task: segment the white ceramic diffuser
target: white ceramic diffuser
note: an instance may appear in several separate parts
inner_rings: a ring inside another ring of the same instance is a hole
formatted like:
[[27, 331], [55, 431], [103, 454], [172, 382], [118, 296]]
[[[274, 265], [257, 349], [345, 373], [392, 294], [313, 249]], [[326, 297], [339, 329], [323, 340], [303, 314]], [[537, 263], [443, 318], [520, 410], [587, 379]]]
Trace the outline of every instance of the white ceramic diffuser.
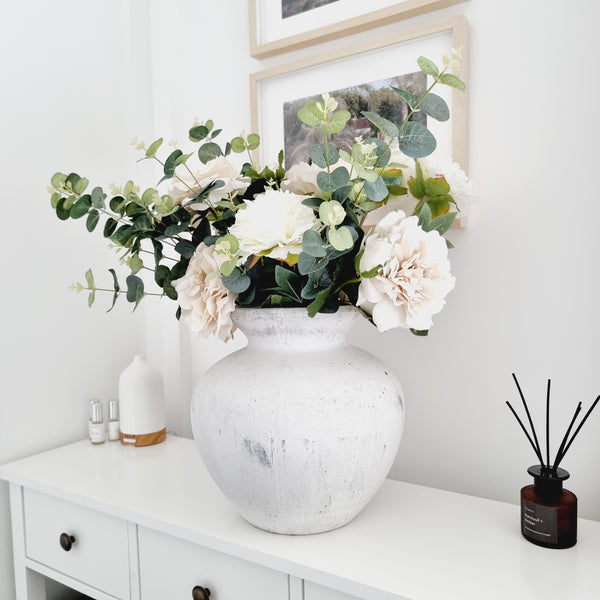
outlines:
[[144, 357], [136, 355], [131, 363], [122, 373], [119, 379], [120, 420], [120, 440], [124, 445], [145, 446], [160, 443], [166, 438], [166, 424], [164, 390], [163, 382], [160, 372], [146, 361]]

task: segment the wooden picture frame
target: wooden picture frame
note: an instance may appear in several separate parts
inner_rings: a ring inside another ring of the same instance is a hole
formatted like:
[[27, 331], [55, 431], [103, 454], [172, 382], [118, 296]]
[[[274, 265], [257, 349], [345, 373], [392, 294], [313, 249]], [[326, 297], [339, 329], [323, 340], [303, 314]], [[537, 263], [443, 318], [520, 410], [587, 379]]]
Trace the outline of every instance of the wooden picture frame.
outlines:
[[330, 0], [329, 4], [286, 18], [282, 17], [282, 8], [283, 0], [249, 0], [250, 51], [250, 55], [256, 58], [264, 58], [285, 52], [296, 50], [363, 31], [451, 6], [465, 0], [371, 0], [367, 3], [362, 0]]
[[[274, 162], [283, 146], [284, 139], [283, 108], [286, 102], [313, 95], [353, 86], [418, 70], [417, 60], [422, 54], [440, 65], [442, 54], [449, 54], [452, 48], [461, 47], [463, 54], [461, 78], [468, 86], [468, 23], [463, 15], [450, 20], [413, 30], [381, 38], [332, 53], [324, 54], [259, 72], [250, 75], [251, 130], [261, 136], [260, 154], [255, 157], [258, 163], [265, 161]], [[428, 125], [438, 141], [438, 154], [455, 161], [466, 171], [468, 155], [467, 148], [467, 94], [447, 86], [438, 85], [435, 92], [447, 101], [451, 114], [450, 120], [442, 123], [431, 120]]]

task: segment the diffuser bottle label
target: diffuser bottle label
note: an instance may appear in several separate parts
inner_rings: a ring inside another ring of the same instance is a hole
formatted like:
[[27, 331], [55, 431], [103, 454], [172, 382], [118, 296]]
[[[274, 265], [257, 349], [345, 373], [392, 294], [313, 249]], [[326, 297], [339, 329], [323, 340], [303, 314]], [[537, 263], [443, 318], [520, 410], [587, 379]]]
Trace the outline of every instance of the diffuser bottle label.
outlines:
[[537, 541], [549, 544], [554, 544], [558, 543], [558, 509], [555, 507], [550, 507], [544, 506], [523, 500], [522, 505], [522, 527], [524, 535]]

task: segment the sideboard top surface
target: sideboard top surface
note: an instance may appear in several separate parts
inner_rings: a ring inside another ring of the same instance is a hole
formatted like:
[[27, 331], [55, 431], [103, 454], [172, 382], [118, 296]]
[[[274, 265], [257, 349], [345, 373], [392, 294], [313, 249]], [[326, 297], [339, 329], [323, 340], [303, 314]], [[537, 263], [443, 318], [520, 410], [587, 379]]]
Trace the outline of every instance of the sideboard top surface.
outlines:
[[94, 447], [86, 440], [0, 466], [0, 478], [96, 509], [156, 530], [345, 592], [372, 600], [398, 598], [414, 600], [485, 600], [506, 599], [583, 600], [600, 598], [600, 578], [596, 575], [600, 557], [600, 522], [579, 519], [578, 545], [568, 550], [549, 550], [530, 544], [520, 535], [518, 506], [386, 479], [376, 497], [352, 523], [332, 532], [307, 536], [286, 536], [260, 531], [243, 520], [221, 493], [208, 474], [192, 440], [170, 436], [160, 445], [139, 448], [125, 447], [116, 442]]

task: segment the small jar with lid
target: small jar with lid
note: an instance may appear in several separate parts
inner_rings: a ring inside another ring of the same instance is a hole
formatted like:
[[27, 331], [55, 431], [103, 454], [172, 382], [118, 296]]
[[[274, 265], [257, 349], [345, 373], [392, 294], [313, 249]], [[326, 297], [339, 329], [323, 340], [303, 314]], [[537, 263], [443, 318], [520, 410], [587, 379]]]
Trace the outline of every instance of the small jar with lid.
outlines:
[[103, 444], [106, 439], [106, 430], [103, 415], [103, 410], [102, 403], [98, 401], [91, 404], [90, 438], [91, 444], [96, 445]]

